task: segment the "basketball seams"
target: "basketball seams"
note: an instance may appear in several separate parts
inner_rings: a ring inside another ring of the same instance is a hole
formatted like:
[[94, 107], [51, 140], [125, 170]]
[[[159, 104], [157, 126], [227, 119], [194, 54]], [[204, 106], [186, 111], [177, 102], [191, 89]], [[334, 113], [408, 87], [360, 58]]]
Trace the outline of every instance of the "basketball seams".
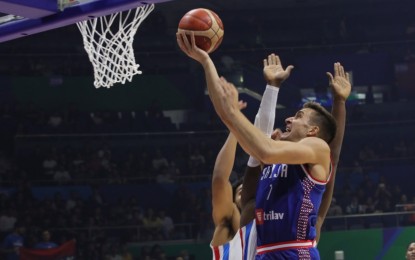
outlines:
[[[178, 32], [181, 33], [190, 34], [192, 31], [195, 35], [196, 45], [203, 49], [209, 53], [213, 52], [219, 46], [222, 41], [224, 33], [222, 21], [214, 12], [208, 9], [200, 8], [189, 11], [181, 20], [179, 24]], [[206, 29], [203, 27], [208, 27]]]
[[209, 16], [211, 20], [211, 24], [212, 22], [210, 29], [213, 34], [211, 38], [210, 36], [211, 42], [211, 44], [209, 49], [207, 52], [209, 53], [215, 49], [217, 43], [219, 38], [215, 39], [213, 39], [217, 34], [215, 30], [215, 28], [221, 29], [216, 19], [210, 10], [204, 9], [203, 9]]
[[[190, 20], [189, 18], [191, 18], [195, 20], [197, 20], [207, 26], [208, 29], [207, 30], [211, 27], [211, 23], [210, 25], [209, 22], [207, 22], [203, 19], [197, 16], [196, 16], [189, 14], [190, 15], [186, 15], [181, 19], [187, 18], [189, 20]], [[179, 25], [179, 27], [184, 26], [181, 22]], [[189, 26], [193, 24], [189, 23], [188, 23]], [[190, 28], [186, 30], [191, 30], [191, 28]]]

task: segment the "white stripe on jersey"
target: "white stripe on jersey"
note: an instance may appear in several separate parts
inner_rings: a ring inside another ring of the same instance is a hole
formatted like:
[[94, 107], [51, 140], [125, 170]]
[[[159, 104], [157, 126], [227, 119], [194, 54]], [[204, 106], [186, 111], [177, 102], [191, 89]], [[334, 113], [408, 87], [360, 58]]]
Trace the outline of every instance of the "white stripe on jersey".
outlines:
[[257, 243], [257, 238], [256, 225], [255, 220], [252, 220], [251, 222], [244, 227], [240, 229], [242, 233], [244, 238], [243, 245], [243, 260], [251, 260], [255, 259]]

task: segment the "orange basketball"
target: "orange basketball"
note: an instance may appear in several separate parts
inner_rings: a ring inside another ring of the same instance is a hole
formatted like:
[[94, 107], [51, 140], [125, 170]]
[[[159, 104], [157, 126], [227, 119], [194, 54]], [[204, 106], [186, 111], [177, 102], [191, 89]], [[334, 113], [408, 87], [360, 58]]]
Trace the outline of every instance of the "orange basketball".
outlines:
[[[179, 22], [178, 31], [187, 33], [193, 31], [195, 36], [195, 42], [198, 47], [210, 53], [216, 50], [221, 43], [224, 35], [224, 29], [222, 21], [216, 13], [208, 9], [198, 8], [199, 9], [194, 9], [186, 13]], [[189, 42], [191, 38], [188, 36]]]

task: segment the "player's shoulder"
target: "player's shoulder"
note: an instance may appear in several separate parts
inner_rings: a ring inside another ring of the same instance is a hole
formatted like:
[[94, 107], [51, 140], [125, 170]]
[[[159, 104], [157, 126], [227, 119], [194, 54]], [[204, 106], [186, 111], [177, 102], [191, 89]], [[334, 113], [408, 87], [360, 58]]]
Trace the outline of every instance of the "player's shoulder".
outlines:
[[318, 149], [322, 149], [328, 152], [330, 152], [330, 148], [328, 144], [322, 139], [317, 137], [311, 136], [313, 137], [306, 137], [299, 141], [304, 145], [306, 145], [314, 147]]

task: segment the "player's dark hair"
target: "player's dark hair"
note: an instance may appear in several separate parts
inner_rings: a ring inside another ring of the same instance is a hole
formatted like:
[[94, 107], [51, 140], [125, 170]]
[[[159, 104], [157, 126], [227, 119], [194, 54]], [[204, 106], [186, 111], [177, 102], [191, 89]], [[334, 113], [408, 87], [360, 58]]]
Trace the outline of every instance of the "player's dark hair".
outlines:
[[237, 188], [243, 183], [243, 178], [240, 178], [238, 179], [231, 184], [232, 186], [232, 196], [234, 202], [234, 200]]
[[314, 102], [308, 102], [303, 105], [303, 108], [307, 108], [312, 109], [315, 113], [312, 114], [314, 115], [310, 118], [311, 124], [313, 124], [317, 125], [320, 129], [320, 130], [317, 136], [321, 138], [329, 144], [334, 138], [336, 133], [337, 125], [336, 121], [332, 115], [322, 106], [318, 103]]

